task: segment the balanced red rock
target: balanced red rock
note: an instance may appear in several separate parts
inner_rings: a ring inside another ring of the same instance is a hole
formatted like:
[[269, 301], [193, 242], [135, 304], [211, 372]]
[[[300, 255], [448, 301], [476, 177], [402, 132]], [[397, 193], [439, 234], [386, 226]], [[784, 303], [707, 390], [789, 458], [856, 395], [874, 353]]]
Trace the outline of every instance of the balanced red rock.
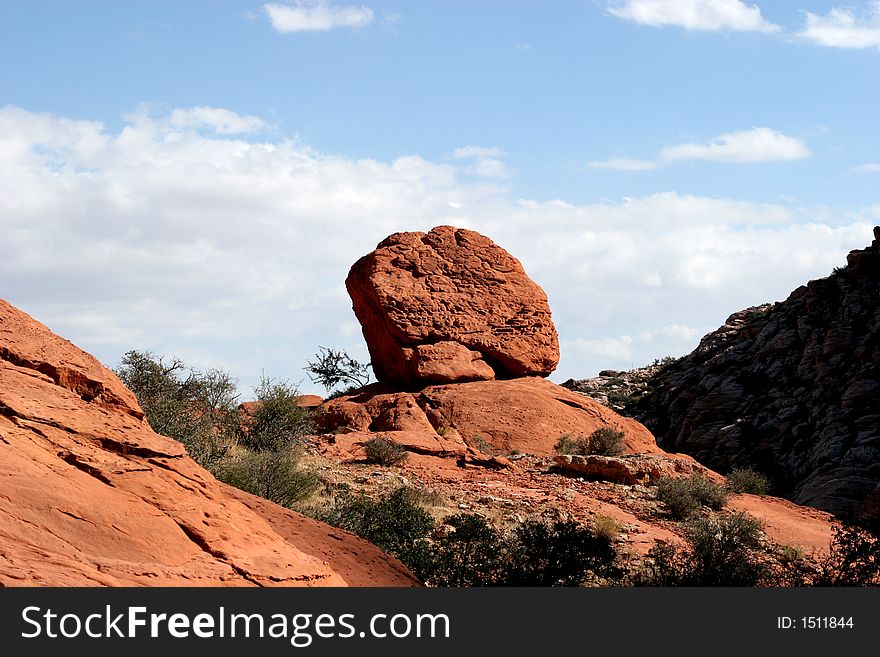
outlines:
[[486, 237], [469, 230], [440, 225], [427, 233], [413, 232], [396, 233], [383, 240], [374, 251], [355, 262], [345, 282], [371, 355], [374, 373], [379, 381], [405, 386], [512, 378], [533, 375], [546, 376], [554, 370], [559, 360], [558, 340], [545, 292], [527, 276], [520, 262]]
[[0, 573], [0, 586], [17, 585], [154, 585], [362, 585], [385, 586], [418, 584], [404, 566], [358, 537], [221, 484], [187, 456], [182, 444], [152, 432], [133, 394], [97, 360], [0, 299]]

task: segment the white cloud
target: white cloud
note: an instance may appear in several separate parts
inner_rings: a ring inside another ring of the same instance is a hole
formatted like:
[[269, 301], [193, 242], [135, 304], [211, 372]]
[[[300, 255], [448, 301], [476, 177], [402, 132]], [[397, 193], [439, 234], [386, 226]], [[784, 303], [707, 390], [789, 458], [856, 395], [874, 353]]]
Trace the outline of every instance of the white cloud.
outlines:
[[654, 161], [624, 158], [613, 158], [606, 160], [588, 162], [588, 167], [595, 169], [605, 169], [621, 171], [642, 171], [656, 169], [658, 165]]
[[497, 147], [485, 147], [469, 145], [463, 147], [459, 147], [453, 150], [449, 157], [453, 159], [484, 158], [497, 158], [505, 155], [504, 149]]
[[175, 109], [170, 115], [169, 124], [175, 128], [182, 129], [193, 129], [208, 128], [219, 134], [225, 135], [242, 134], [255, 132], [265, 129], [266, 125], [262, 119], [250, 115], [243, 116], [229, 110], [202, 106], [188, 109]]
[[223, 366], [248, 385], [255, 382], [262, 368], [272, 375], [303, 381], [302, 367], [319, 344], [340, 347], [362, 360], [368, 359], [342, 282], [352, 263], [392, 232], [450, 224], [479, 230], [513, 253], [548, 294], [563, 347], [561, 365], [553, 380], [594, 375], [599, 369], [628, 367], [692, 349], [701, 335], [742, 307], [783, 298], [795, 287], [842, 264], [848, 250], [870, 243], [872, 226], [880, 219], [880, 206], [857, 212], [802, 208], [668, 192], [589, 205], [513, 198], [505, 187], [466, 175], [470, 160], [433, 162], [413, 154], [390, 161], [351, 158], [319, 152], [290, 139], [250, 140], [202, 130], [182, 130], [172, 125], [174, 112], [159, 117], [145, 108], [131, 114], [123, 128], [112, 131], [100, 124], [8, 107], [0, 109], [0, 230], [5, 244], [0, 266], [1, 295], [113, 366], [128, 348], [149, 348], [204, 367]]
[[765, 19], [757, 5], [748, 5], [740, 0], [610, 0], [607, 11], [616, 17], [651, 26], [677, 26], [690, 30], [716, 31], [724, 30], [769, 33], [778, 32], [781, 28]]
[[811, 153], [802, 140], [788, 136], [765, 127], [757, 128], [719, 135], [709, 142], [704, 144], [690, 143], [664, 147], [659, 156], [662, 161], [699, 160], [734, 163], [799, 160], [810, 157]]
[[359, 28], [365, 27], [373, 22], [374, 16], [372, 9], [361, 6], [335, 6], [321, 0], [317, 2], [307, 2], [298, 0], [290, 4], [267, 3], [262, 6], [273, 27], [279, 32], [284, 33], [304, 31], [325, 31], [340, 27]]
[[866, 163], [852, 168], [851, 171], [858, 173], [880, 173], [880, 163]]
[[497, 147], [485, 147], [469, 145], [454, 149], [448, 157], [455, 160], [469, 159], [474, 161], [472, 166], [467, 170], [472, 174], [483, 177], [501, 179], [509, 175], [506, 165], [499, 158], [505, 155], [504, 149]]
[[816, 44], [830, 47], [860, 49], [874, 47], [880, 48], [880, 0], [874, 0], [866, 12], [861, 16], [857, 16], [852, 10], [844, 8], [832, 8], [827, 15], [819, 15], [807, 12], [806, 23], [803, 29], [798, 36]]

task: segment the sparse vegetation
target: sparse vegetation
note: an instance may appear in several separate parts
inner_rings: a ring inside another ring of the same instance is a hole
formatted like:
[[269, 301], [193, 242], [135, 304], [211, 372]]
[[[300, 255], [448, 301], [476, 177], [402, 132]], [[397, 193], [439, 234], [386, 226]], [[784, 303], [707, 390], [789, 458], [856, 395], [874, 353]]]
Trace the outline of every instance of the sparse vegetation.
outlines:
[[[318, 352], [315, 356], [313, 361], [307, 361], [306, 371], [311, 381], [323, 386], [331, 397], [365, 386], [370, 383], [370, 376], [371, 367], [370, 363], [363, 364], [351, 357], [344, 351], [320, 346]], [[344, 389], [334, 390], [340, 384], [344, 385]]]
[[592, 574], [603, 577], [618, 576], [613, 564], [615, 553], [609, 541], [589, 529], [572, 522], [546, 523], [534, 520], [523, 522], [506, 533], [496, 529], [482, 516], [463, 513], [446, 517], [443, 522], [450, 530], [439, 536], [431, 536], [435, 526], [431, 517], [418, 503], [418, 494], [407, 488], [400, 488], [374, 500], [362, 494], [356, 495], [344, 490], [339, 493], [333, 507], [319, 515], [320, 519], [354, 532], [401, 559], [419, 579], [432, 586], [481, 586], [504, 585], [533, 586], [575, 586]]
[[765, 475], [750, 468], [735, 468], [727, 475], [727, 487], [731, 492], [738, 493], [745, 493], [757, 495], [764, 495], [768, 494], [770, 487], [770, 481]]
[[761, 523], [744, 512], [734, 512], [695, 517], [684, 523], [683, 528], [687, 547], [678, 547], [659, 541], [650, 552], [646, 566], [633, 577], [633, 584], [643, 586], [754, 586], [766, 582], [770, 572], [769, 560], [761, 543]]
[[624, 432], [604, 427], [594, 431], [587, 437], [580, 437], [574, 438], [568, 435], [561, 435], [555, 446], [556, 452], [560, 454], [579, 455], [592, 455], [617, 456], [623, 453], [624, 449], [623, 442]]
[[395, 441], [382, 436], [369, 439], [363, 445], [367, 463], [375, 464], [385, 466], [393, 466], [399, 464], [408, 458], [408, 454], [405, 448], [400, 444]]
[[875, 534], [865, 529], [853, 526], [835, 527], [829, 555], [820, 562], [817, 572], [811, 579], [810, 583], [815, 586], [880, 586], [880, 538]]
[[274, 451], [253, 451], [245, 449], [224, 460], [217, 472], [217, 478], [235, 487], [286, 507], [291, 507], [307, 497], [319, 487], [319, 481], [315, 472], [300, 465], [300, 452], [294, 448], [287, 448]]
[[134, 392], [153, 430], [182, 442], [190, 456], [222, 481], [285, 506], [290, 506], [306, 497], [317, 488], [318, 480], [315, 473], [301, 465], [300, 438], [312, 430], [309, 413], [298, 405], [298, 390], [287, 382], [274, 380], [263, 375], [255, 391], [256, 400], [244, 411], [236, 407], [239, 397], [234, 383], [226, 373], [220, 370], [197, 371], [174, 359], [167, 361], [149, 352], [130, 351], [123, 358], [117, 372], [124, 383]]
[[662, 502], [673, 517], [681, 519], [687, 518], [704, 506], [716, 511], [720, 510], [727, 501], [727, 490], [703, 476], [696, 473], [687, 478], [675, 478], [663, 477], [658, 480], [657, 489], [657, 499]]

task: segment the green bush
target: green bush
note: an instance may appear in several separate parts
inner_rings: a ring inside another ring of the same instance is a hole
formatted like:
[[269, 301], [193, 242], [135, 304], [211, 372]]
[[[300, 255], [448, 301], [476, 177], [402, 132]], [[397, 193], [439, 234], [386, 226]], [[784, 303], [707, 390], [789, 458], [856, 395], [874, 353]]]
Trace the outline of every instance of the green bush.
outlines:
[[725, 489], [699, 474], [695, 473], [687, 478], [676, 478], [662, 477], [658, 480], [657, 489], [657, 499], [663, 502], [670, 514], [676, 518], [686, 518], [704, 506], [717, 511], [724, 507], [727, 499], [727, 493]]
[[492, 527], [485, 518], [471, 514], [459, 514], [443, 520], [454, 530], [432, 542], [422, 542], [418, 563], [409, 564], [415, 574], [428, 584], [439, 586], [577, 586], [591, 575], [607, 577], [619, 574], [612, 565], [616, 555], [609, 542], [574, 522], [558, 522], [551, 524], [529, 519], [504, 534]]
[[247, 412], [241, 413], [238, 434], [240, 444], [254, 451], [274, 451], [286, 449], [296, 444], [301, 437], [313, 431], [310, 413], [299, 405], [299, 393], [296, 387], [284, 381], [277, 381], [264, 375], [255, 389], [255, 402]]
[[561, 435], [555, 446], [555, 451], [560, 454], [577, 455], [593, 455], [618, 456], [622, 454], [624, 450], [623, 440], [624, 432], [605, 427], [594, 431], [587, 437], [572, 437], [568, 435]]
[[453, 531], [431, 543], [423, 543], [416, 563], [409, 564], [415, 575], [427, 584], [443, 587], [469, 587], [499, 585], [504, 583], [506, 570], [505, 551], [501, 534], [482, 517], [472, 514], [458, 514], [444, 519], [444, 523], [452, 527]]
[[434, 522], [430, 515], [414, 499], [415, 495], [406, 487], [401, 487], [375, 501], [362, 493], [354, 495], [344, 489], [338, 494], [333, 506], [320, 515], [321, 520], [350, 531], [357, 534], [407, 563], [413, 559], [419, 540], [425, 538], [434, 527]]
[[300, 466], [300, 453], [295, 449], [289, 448], [276, 451], [258, 451], [244, 450], [240, 453], [226, 459], [218, 469], [217, 478], [228, 484], [286, 507], [290, 507], [307, 497], [319, 487], [319, 478], [315, 472]]
[[761, 543], [761, 523], [744, 512], [734, 512], [693, 518], [684, 524], [684, 534], [687, 545], [683, 549], [660, 541], [649, 552], [647, 563], [633, 578], [633, 584], [644, 586], [755, 586], [762, 583], [768, 583], [771, 572], [767, 555]]
[[582, 455], [588, 453], [588, 442], [586, 438], [582, 437], [575, 438], [569, 435], [561, 435], [554, 447], [555, 451], [559, 454], [568, 455]]
[[374, 437], [365, 442], [363, 445], [367, 463], [376, 464], [384, 466], [391, 466], [399, 464], [408, 458], [408, 454], [404, 447], [395, 441], [384, 437]]
[[517, 586], [578, 586], [591, 573], [601, 576], [612, 574], [612, 563], [615, 557], [615, 553], [609, 541], [597, 536], [587, 528], [572, 522], [557, 521], [552, 525], [533, 520], [524, 522], [515, 528], [508, 547], [508, 555], [506, 584]]
[[589, 453], [594, 454], [608, 456], [618, 456], [622, 454], [624, 450], [623, 440], [624, 436], [624, 432], [605, 427], [596, 430], [589, 435], [588, 442]]
[[730, 491], [737, 493], [747, 493], [757, 495], [765, 495], [769, 492], [770, 486], [769, 479], [764, 475], [750, 468], [735, 468], [727, 475], [727, 486]]

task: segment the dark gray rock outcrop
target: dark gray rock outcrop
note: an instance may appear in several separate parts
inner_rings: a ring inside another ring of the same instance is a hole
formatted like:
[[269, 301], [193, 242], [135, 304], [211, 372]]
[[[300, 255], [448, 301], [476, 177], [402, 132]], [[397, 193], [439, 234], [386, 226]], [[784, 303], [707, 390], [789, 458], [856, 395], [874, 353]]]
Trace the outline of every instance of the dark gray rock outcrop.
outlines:
[[798, 288], [783, 302], [746, 309], [731, 316], [723, 326], [703, 338], [695, 352], [665, 367], [650, 379], [648, 389], [632, 406], [633, 414], [654, 433], [662, 449], [689, 454], [711, 469], [724, 473], [735, 467], [754, 467], [771, 477], [776, 493], [796, 502], [826, 510], [848, 519], [871, 523], [880, 523], [880, 228], [874, 228], [875, 239], [871, 247], [849, 253], [846, 266], [825, 277]]

